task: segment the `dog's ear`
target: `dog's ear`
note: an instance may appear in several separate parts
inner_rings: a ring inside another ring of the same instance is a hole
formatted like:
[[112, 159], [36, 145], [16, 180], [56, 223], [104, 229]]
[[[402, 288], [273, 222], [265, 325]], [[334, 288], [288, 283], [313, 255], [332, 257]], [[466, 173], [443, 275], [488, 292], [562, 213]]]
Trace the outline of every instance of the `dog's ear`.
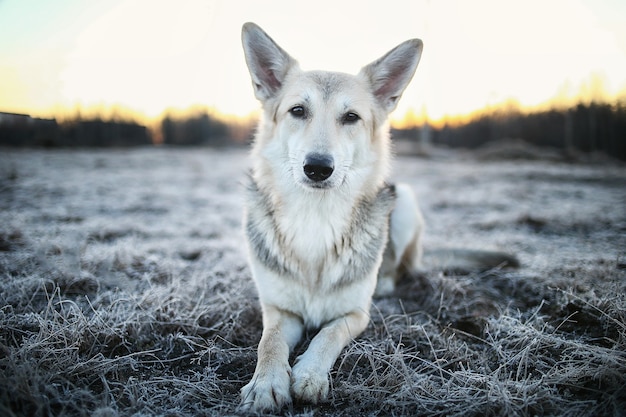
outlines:
[[423, 46], [422, 41], [418, 39], [412, 39], [402, 43], [382, 57], [363, 68], [361, 72], [370, 82], [374, 94], [386, 111], [390, 112], [394, 110], [403, 92], [412, 78], [414, 74], [420, 59]]
[[296, 61], [279, 46], [256, 24], [249, 22], [243, 25], [242, 30], [242, 40], [245, 57], [251, 76], [254, 88], [255, 95], [259, 100], [264, 101], [274, 96], [280, 89], [289, 70], [293, 67], [297, 65]]

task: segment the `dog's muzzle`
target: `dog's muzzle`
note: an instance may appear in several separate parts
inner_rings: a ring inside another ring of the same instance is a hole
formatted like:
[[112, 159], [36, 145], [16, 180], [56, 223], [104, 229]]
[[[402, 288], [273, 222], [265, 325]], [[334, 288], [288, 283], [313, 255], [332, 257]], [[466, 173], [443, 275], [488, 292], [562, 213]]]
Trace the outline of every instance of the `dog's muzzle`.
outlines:
[[331, 156], [320, 154], [310, 154], [306, 156], [303, 167], [303, 170], [306, 177], [315, 182], [320, 182], [324, 181], [330, 177], [334, 170], [334, 161]]

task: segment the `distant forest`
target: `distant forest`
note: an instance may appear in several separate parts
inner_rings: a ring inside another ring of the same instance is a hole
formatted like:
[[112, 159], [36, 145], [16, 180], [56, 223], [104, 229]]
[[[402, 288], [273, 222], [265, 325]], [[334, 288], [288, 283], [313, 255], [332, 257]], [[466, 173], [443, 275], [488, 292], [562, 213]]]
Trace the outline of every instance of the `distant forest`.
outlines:
[[[517, 111], [506, 111], [498, 110], [478, 116], [466, 123], [457, 125], [446, 124], [440, 128], [419, 126], [400, 130], [394, 128], [394, 136], [409, 138], [416, 141], [426, 141], [436, 146], [472, 148], [507, 139], [521, 140], [539, 147], [548, 147], [564, 151], [601, 152], [618, 159], [626, 160], [626, 102], [615, 104], [601, 103], [579, 104], [571, 109], [538, 111], [527, 114]], [[76, 120], [60, 123], [53, 119], [39, 119], [17, 114], [0, 113], [0, 146], [29, 147], [114, 147], [156, 144], [187, 146], [235, 146], [247, 143], [253, 135], [253, 124], [229, 122], [207, 112], [197, 112], [186, 116], [165, 116], [157, 127], [150, 129], [132, 121]]]
[[95, 118], [84, 119], [80, 118], [59, 123], [53, 119], [40, 119], [21, 114], [0, 113], [0, 146], [27, 147], [124, 147], [141, 146], [157, 144], [190, 146], [226, 146], [236, 144], [235, 138], [239, 135], [236, 127], [208, 114], [209, 113], [196, 113], [180, 117], [166, 115], [156, 129], [151, 129], [134, 121], [106, 120]]
[[119, 147], [149, 145], [153, 143], [152, 136], [147, 127], [130, 121], [106, 121], [98, 119], [82, 120], [74, 120], [62, 123], [58, 123], [55, 119], [47, 119], [33, 118], [27, 115], [7, 113], [0, 113], [0, 145], [16, 147]]
[[[626, 160], [626, 103], [610, 104], [581, 104], [569, 109], [539, 111], [527, 114], [516, 111], [495, 111], [489, 114], [484, 114], [467, 123], [459, 125], [445, 125], [438, 129], [433, 128], [426, 130], [431, 137], [427, 139], [431, 144], [459, 148], [476, 148], [486, 144], [508, 139], [517, 139], [539, 147], [548, 147], [564, 151], [601, 152], [618, 159]], [[407, 135], [423, 141], [424, 126], [417, 127], [397, 131], [399, 135]]]
[[169, 115], [164, 117], [161, 123], [161, 143], [169, 145], [196, 145], [226, 146], [235, 144], [231, 131], [231, 127], [228, 123], [206, 113], [198, 113], [194, 115], [189, 115], [177, 118]]

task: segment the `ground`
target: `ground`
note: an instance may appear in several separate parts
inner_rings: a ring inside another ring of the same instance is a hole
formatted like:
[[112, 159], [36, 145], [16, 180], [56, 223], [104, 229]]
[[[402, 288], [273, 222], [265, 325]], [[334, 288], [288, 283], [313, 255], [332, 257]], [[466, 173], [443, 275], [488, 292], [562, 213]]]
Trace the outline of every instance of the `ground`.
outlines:
[[[128, 150], [0, 150], [0, 414], [8, 416], [115, 416], [119, 415], [206, 416], [238, 415], [239, 390], [253, 374], [261, 328], [260, 309], [247, 264], [241, 225], [244, 180], [248, 164], [245, 150], [143, 148]], [[330, 399], [317, 407], [297, 403], [280, 413], [295, 416], [416, 415], [474, 416], [497, 415], [625, 415], [626, 404], [626, 165], [607, 160], [596, 164], [567, 163], [550, 160], [498, 160], [451, 152], [434, 152], [428, 157], [397, 157], [392, 179], [409, 183], [418, 195], [428, 225], [424, 241], [426, 246], [501, 250], [516, 254], [522, 265], [516, 270], [495, 269], [481, 274], [457, 275], [433, 269], [402, 282], [394, 294], [374, 301], [369, 329], [345, 349], [332, 371]]]

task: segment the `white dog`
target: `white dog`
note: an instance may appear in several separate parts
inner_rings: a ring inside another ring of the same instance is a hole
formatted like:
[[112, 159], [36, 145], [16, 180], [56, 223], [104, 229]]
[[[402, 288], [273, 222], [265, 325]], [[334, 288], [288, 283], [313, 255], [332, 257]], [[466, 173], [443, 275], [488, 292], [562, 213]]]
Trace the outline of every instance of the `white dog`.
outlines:
[[[398, 275], [418, 268], [421, 255], [420, 238], [422, 218], [411, 189], [405, 185], [386, 185], [390, 160], [388, 114], [393, 110], [414, 73], [420, 59], [423, 43], [418, 39], [408, 40], [365, 67], [356, 75], [322, 71], [302, 71], [296, 61], [255, 24], [246, 23], [242, 32], [243, 45], [256, 96], [263, 104], [263, 114], [252, 152], [252, 172], [249, 179], [245, 223], [252, 273], [257, 286], [263, 314], [263, 332], [258, 348], [258, 360], [253, 378], [242, 390], [242, 407], [252, 411], [275, 410], [295, 399], [315, 403], [328, 396], [329, 372], [343, 348], [367, 327], [372, 294], [392, 292]], [[320, 329], [306, 351], [290, 366], [288, 356], [307, 328]]]
[[[358, 75], [318, 71], [306, 72], [258, 26], [248, 23], [243, 26], [243, 45], [256, 96], [263, 103], [263, 114], [252, 152], [253, 165], [248, 190], [245, 228], [249, 245], [252, 271], [258, 290], [263, 313], [263, 333], [258, 349], [258, 360], [253, 379], [242, 390], [242, 407], [256, 411], [276, 409], [291, 401], [292, 395], [301, 400], [315, 403], [325, 398], [329, 388], [328, 373], [343, 348], [367, 327], [371, 299], [377, 284], [377, 276], [390, 229], [392, 233], [388, 250], [389, 260], [385, 262], [384, 290], [389, 291], [400, 263], [411, 270], [419, 261], [419, 236], [422, 220], [409, 187], [386, 186], [390, 156], [387, 118], [414, 74], [420, 58], [423, 43], [417, 39], [406, 41], [378, 60], [363, 68]], [[289, 353], [300, 339], [305, 328], [320, 329], [303, 355], [290, 368]]]

